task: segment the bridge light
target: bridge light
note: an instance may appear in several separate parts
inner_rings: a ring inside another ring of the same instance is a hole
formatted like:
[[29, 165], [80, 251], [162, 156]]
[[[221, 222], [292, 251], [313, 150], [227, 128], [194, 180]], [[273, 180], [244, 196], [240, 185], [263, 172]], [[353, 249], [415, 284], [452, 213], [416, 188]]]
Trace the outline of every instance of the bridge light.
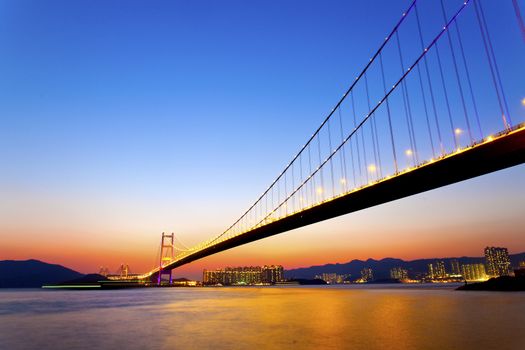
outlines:
[[372, 173], [376, 172], [377, 168], [375, 164], [370, 164], [368, 167], [368, 171]]
[[411, 149], [407, 149], [405, 152], [405, 153], [407, 156], [411, 156], [413, 155], [413, 151]]
[[461, 135], [463, 131], [462, 129], [458, 128], [457, 127], [454, 131], [455, 135]]
[[494, 140], [493, 136], [491, 135], [489, 135], [486, 139], [487, 142], [490, 142]]
[[345, 183], [346, 185], [346, 179], [345, 178], [341, 178], [340, 181], [340, 183], [344, 185]]
[[525, 106], [525, 99], [524, 97], [521, 101], [522, 105]]
[[323, 193], [323, 188], [322, 187], [318, 187], [316, 190], [316, 191], [319, 195]]

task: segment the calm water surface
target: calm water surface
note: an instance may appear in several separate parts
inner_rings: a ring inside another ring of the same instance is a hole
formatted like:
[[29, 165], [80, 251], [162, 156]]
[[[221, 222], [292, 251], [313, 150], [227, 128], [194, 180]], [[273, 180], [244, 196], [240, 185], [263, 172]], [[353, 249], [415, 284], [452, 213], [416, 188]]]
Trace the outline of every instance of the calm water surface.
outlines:
[[0, 290], [0, 349], [211, 349], [490, 349], [525, 349], [525, 293], [458, 292], [447, 288], [427, 288], [407, 286], [391, 287], [377, 286], [364, 288], [359, 286], [305, 287], [291, 287], [174, 288], [98, 291]]

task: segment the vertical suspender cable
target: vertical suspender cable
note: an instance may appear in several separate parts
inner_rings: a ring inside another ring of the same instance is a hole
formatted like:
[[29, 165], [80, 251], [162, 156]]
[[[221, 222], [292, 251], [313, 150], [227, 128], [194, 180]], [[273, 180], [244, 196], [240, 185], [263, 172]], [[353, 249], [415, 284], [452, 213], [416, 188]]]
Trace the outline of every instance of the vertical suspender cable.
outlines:
[[472, 103], [480, 136], [480, 138], [483, 138], [483, 134], [479, 115], [471, 81], [470, 74], [467, 63], [465, 54], [458, 21], [455, 21], [455, 26], [458, 38], [460, 49], [461, 55], [465, 70]]
[[[408, 96], [404, 78], [401, 83], [402, 87], [402, 93], [404, 105], [405, 113], [405, 118], [406, 118], [409, 137], [411, 149], [413, 155], [417, 155], [417, 151], [415, 145], [413, 134], [413, 130], [411, 121], [409, 105], [407, 100]], [[399, 37], [399, 35], [396, 31], [397, 46], [400, 59], [401, 73], [404, 74], [405, 72], [404, 66]], [[414, 166], [417, 162], [415, 156], [413, 159]]]
[[510, 114], [508, 107], [507, 102], [502, 83], [494, 51], [492, 44], [492, 41], [490, 37], [490, 33], [488, 27], [481, 2], [479, 2], [479, 9], [486, 33], [487, 42], [492, 58], [497, 79], [501, 93], [502, 98], [506, 113], [505, 124], [506, 122], [506, 128], [508, 129], [512, 126], [512, 122]]
[[[311, 183], [311, 198], [312, 204], [315, 203], [315, 178], [313, 177], [309, 180]], [[309, 144], [308, 148], [309, 166], [309, 175], [313, 174], [312, 166], [311, 151], [311, 147]]]
[[[391, 114], [389, 102], [388, 98], [387, 97], [386, 102], [389, 128], [391, 141], [392, 151], [393, 156], [395, 173], [397, 174], [398, 172], [398, 166], [395, 146], [394, 139], [393, 129], [392, 127]], [[380, 62], [382, 77], [384, 92], [385, 95], [387, 93], [386, 88], [386, 83], [384, 71], [384, 66], [382, 58], [382, 54], [380, 54], [379, 59], [380, 57]]]
[[518, 27], [519, 26], [521, 31], [522, 37], [525, 43], [525, 25], [522, 17], [520, 8], [517, 0], [512, 0], [514, 9], [518, 23]]
[[494, 87], [499, 105], [504, 127], [508, 129], [508, 124], [505, 116], [505, 112], [503, 106], [495, 75], [494, 69], [491, 57], [489, 52], [486, 35], [480, 15], [478, 7], [477, 1], [474, 1], [474, 6], [480, 30], [484, 45], [484, 47], [488, 62]]
[[[434, 119], [436, 126], [437, 133], [440, 146], [440, 155], [444, 155], [445, 152], [442, 139], [439, 121], [435, 100], [433, 87], [428, 66], [428, 63], [426, 55], [423, 58], [426, 74], [428, 82], [429, 90], [433, 109]], [[415, 12], [417, 21], [420, 40], [422, 47], [426, 53], [427, 49], [424, 45], [419, 14], [417, 6], [415, 6]]]
[[[430, 121], [429, 116], [426, 100], [426, 96], [423, 84], [420, 65], [418, 65], [417, 68], [419, 84], [420, 84], [420, 88], [422, 96], [424, 110], [427, 127], [429, 138], [430, 143], [432, 152], [432, 156], [434, 157], [436, 156], [435, 152], [433, 139], [430, 125]], [[421, 30], [420, 23], [421, 22], [417, 21], [421, 48], [424, 49], [424, 46], [422, 38], [422, 34]], [[416, 12], [417, 10], [417, 3], [416, 5]]]
[[318, 151], [319, 163], [319, 167], [318, 165], [320, 175], [321, 183], [320, 188], [316, 190], [320, 191], [319, 192], [321, 200], [322, 201], [324, 197], [324, 181], [323, 170], [324, 170], [321, 166], [321, 165], [323, 162], [323, 160], [321, 154], [321, 149], [320, 132], [317, 136]]
[[[454, 49], [452, 42], [450, 30], [447, 26], [446, 28], [447, 32], [446, 34], [451, 52], [452, 59], [457, 83], [459, 91], [465, 119], [471, 145], [473, 142], [473, 138], [471, 130], [470, 123], [467, 110], [460, 77], [459, 71], [457, 66], [457, 62]], [[444, 21], [445, 25], [446, 26], [447, 20], [446, 14], [443, 2], [443, 0], [440, 0], [441, 8]]]
[[285, 171], [284, 176], [285, 188], [284, 201], [283, 199], [285, 215], [287, 215], [288, 211], [288, 206], [287, 199], [288, 197], [287, 192], [288, 194], [287, 187], [287, 171]]
[[452, 119], [452, 115], [446, 87], [441, 60], [438, 43], [436, 43], [436, 54], [438, 62], [439, 69], [441, 80], [444, 95], [448, 114], [451, 131], [454, 143], [456, 149], [458, 148], [458, 144], [455, 135], [454, 127]]
[[[347, 172], [346, 159], [345, 148], [343, 147], [341, 151], [341, 158], [340, 156], [342, 172], [341, 173], [343, 177], [343, 183], [342, 181], [343, 188], [343, 192], [346, 192], [347, 188], [347, 181], [348, 183]], [[342, 117], [342, 107], [339, 107], [338, 113], [339, 115], [340, 126], [340, 130], [341, 142], [343, 142], [344, 138], [343, 126]], [[353, 164], [353, 154], [352, 147], [350, 144], [351, 158]], [[355, 170], [352, 166], [352, 170], [354, 171], [353, 178], [354, 184], [355, 182]]]
[[[330, 161], [331, 180], [332, 184], [332, 197], [335, 196], [335, 189], [334, 176], [334, 172], [333, 163], [331, 159]], [[329, 150], [328, 154], [331, 154], [332, 152], [332, 142], [331, 137], [330, 120], [328, 120], [327, 124], [328, 132]]]
[[[358, 135], [355, 135], [356, 142], [357, 146], [358, 162], [360, 178], [360, 179], [362, 183], [363, 178], [362, 174], [363, 168], [362, 170], [360, 151], [359, 140]], [[357, 125], [356, 116], [355, 103], [353, 91], [349, 94], [351, 94], [352, 108], [353, 113], [354, 129], [357, 133]], [[366, 181], [368, 184], [368, 178], [366, 168], [365, 171]], [[366, 154], [364, 159], [365, 167], [366, 165]], [[364, 146], [364, 140], [362, 140], [363, 142], [363, 148]]]
[[[372, 139], [374, 159], [375, 161], [376, 170], [377, 172], [377, 168], [380, 175], [381, 172], [381, 167], [379, 155], [379, 150], [378, 152], [379, 146], [377, 140], [377, 130], [375, 116], [371, 114], [371, 119], [370, 126]], [[364, 77], [365, 81], [365, 85], [367, 97], [368, 109], [368, 113], [370, 113], [371, 109], [369, 89], [368, 82], [367, 74], [365, 73]], [[377, 173], [376, 172], [376, 177], [377, 177]]]
[[[292, 186], [291, 190], [293, 194], [293, 192], [295, 189], [295, 177], [294, 170], [294, 166], [293, 162], [291, 166]], [[292, 213], [296, 211], [294, 210], [295, 206], [295, 200], [293, 200], [291, 201], [292, 205], [291, 210]]]
[[[301, 211], [304, 207], [304, 201], [305, 203], [304, 196], [304, 191], [302, 187], [301, 186], [299, 193], [299, 197], [300, 207]], [[303, 178], [303, 172], [302, 157], [302, 153], [299, 158], [300, 174], [300, 183], [303, 183], [304, 179]]]

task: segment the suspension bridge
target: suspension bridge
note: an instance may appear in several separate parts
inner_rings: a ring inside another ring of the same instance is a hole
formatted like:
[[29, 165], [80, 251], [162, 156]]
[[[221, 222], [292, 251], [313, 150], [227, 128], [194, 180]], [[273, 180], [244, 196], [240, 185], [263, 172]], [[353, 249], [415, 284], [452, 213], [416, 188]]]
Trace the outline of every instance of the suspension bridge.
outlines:
[[[343, 95], [312, 135], [272, 183], [232, 225], [215, 237], [191, 247], [184, 246], [171, 234], [162, 236], [161, 252], [158, 267], [137, 278], [160, 283], [163, 274], [171, 274], [172, 269], [222, 251], [314, 223], [520, 164], [525, 162], [525, 66], [518, 67], [515, 62], [525, 62], [525, 31], [518, 1], [508, 0], [500, 1], [476, 0], [453, 1], [413, 0]], [[507, 26], [495, 26], [491, 20], [495, 16], [505, 16]], [[521, 76], [517, 83], [513, 76]]]

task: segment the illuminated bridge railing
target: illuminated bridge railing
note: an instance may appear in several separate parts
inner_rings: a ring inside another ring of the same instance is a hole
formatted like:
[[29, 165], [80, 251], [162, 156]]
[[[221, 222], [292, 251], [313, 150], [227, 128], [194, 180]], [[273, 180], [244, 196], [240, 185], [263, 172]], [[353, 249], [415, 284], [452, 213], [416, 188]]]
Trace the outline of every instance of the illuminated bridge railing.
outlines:
[[[525, 45], [522, 41], [511, 1], [469, 0], [465, 1], [443, 0], [415, 0], [407, 9], [345, 93], [318, 128], [275, 180], [243, 215], [221, 234], [191, 248], [181, 249], [174, 262], [201, 250], [268, 224], [379, 182], [482, 142], [486, 142], [524, 120]], [[493, 24], [498, 16], [498, 23], [506, 22], [505, 26]]]

